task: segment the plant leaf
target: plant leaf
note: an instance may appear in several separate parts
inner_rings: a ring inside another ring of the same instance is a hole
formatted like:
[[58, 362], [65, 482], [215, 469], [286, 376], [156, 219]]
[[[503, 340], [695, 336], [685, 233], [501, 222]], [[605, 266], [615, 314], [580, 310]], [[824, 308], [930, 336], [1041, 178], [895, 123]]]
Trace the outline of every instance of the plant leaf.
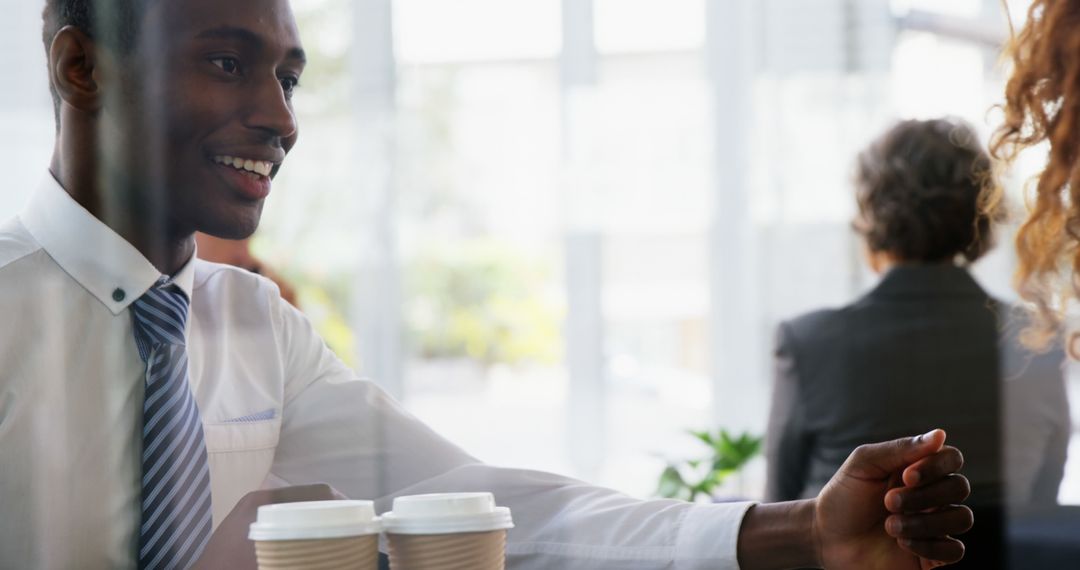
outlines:
[[714, 445], [714, 441], [712, 436], [709, 432], [704, 430], [700, 431], [690, 430], [689, 433], [704, 443], [708, 446], [712, 447]]
[[663, 497], [674, 498], [684, 498], [692, 502], [700, 495], [711, 495], [728, 478], [761, 452], [763, 437], [753, 435], [747, 432], [734, 436], [726, 430], [720, 429], [714, 433], [704, 430], [688, 430], [688, 433], [707, 446], [711, 452], [709, 457], [685, 460], [681, 463], [669, 464], [660, 477], [657, 494]]
[[661, 473], [656, 494], [665, 498], [678, 498], [686, 490], [688, 486], [675, 466], [670, 465]]

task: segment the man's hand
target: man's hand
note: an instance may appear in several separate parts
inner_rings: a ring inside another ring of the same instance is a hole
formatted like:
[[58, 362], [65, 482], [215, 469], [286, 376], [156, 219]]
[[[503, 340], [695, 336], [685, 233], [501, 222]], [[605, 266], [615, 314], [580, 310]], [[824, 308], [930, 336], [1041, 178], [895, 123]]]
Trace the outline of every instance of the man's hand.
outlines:
[[960, 560], [964, 552], [963, 543], [951, 537], [971, 529], [973, 518], [970, 509], [960, 504], [971, 491], [967, 479], [957, 473], [964, 463], [958, 449], [944, 445], [945, 431], [936, 430], [922, 436], [863, 446], [856, 449], [819, 495], [814, 512], [813, 533], [822, 566], [829, 569], [925, 570]]
[[347, 498], [328, 485], [322, 484], [288, 487], [250, 492], [243, 497], [217, 528], [193, 570], [207, 570], [225, 568], [232, 570], [257, 570], [257, 564], [253, 542], [248, 539], [249, 526], [256, 520], [258, 507], [271, 504], [324, 500], [346, 499]]

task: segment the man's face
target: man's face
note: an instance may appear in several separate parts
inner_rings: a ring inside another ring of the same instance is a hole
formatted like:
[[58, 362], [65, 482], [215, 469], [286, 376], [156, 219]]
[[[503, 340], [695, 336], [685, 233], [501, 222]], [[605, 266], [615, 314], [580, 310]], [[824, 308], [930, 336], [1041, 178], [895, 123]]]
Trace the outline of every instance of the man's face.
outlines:
[[287, 0], [155, 0], [141, 23], [137, 50], [128, 68], [120, 70], [122, 89], [115, 114], [120, 117], [119, 141], [125, 180], [139, 192], [157, 192], [164, 212], [163, 222], [174, 236], [198, 231], [233, 239], [249, 236], [257, 226], [273, 178], [298, 137], [291, 97], [305, 63], [295, 22]]

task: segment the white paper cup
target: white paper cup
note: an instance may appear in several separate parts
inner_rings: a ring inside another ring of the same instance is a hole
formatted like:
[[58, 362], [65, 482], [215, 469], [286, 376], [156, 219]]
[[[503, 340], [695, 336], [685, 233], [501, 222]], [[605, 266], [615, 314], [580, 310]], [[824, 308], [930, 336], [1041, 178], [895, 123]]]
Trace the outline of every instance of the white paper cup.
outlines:
[[513, 527], [510, 511], [507, 507], [496, 507], [492, 493], [451, 493], [400, 497], [394, 500], [392, 511], [383, 515], [383, 523], [387, 538], [391, 568], [397, 570], [503, 570], [505, 565], [506, 530]]
[[256, 554], [260, 570], [376, 570], [378, 565], [378, 536], [382, 526], [371, 501], [314, 501], [266, 505], [259, 508], [256, 522], [250, 526], [249, 538], [255, 541]]

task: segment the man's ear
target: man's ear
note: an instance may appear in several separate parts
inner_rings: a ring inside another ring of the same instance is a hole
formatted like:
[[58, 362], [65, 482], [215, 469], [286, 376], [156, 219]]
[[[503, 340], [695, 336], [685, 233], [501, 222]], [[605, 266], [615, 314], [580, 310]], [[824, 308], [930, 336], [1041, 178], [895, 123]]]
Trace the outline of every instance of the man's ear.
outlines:
[[69, 25], [58, 31], [54, 37], [49, 50], [49, 60], [50, 78], [61, 100], [79, 110], [90, 113], [98, 111], [102, 107], [104, 93], [100, 84], [101, 72], [98, 65], [99, 61], [98, 47], [93, 40], [80, 29]]

